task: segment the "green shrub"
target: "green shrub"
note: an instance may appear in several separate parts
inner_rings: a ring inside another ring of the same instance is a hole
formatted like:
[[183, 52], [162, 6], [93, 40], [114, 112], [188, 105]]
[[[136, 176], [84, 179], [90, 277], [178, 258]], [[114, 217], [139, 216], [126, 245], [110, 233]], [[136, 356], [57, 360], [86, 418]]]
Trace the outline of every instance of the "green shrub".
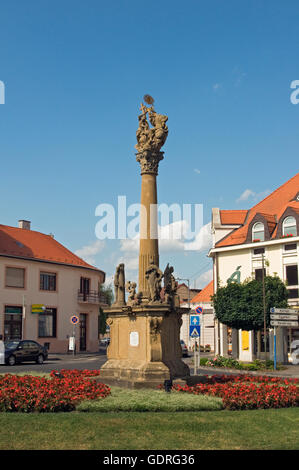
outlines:
[[[201, 358], [200, 363], [202, 366], [219, 367], [231, 368], [239, 370], [259, 371], [260, 370], [274, 370], [274, 362], [270, 360], [264, 361], [257, 359], [250, 363], [245, 363], [237, 360], [230, 357], [227, 358], [222, 356], [217, 356], [212, 359], [206, 358]], [[279, 370], [283, 369], [283, 366], [277, 366], [278, 371]]]

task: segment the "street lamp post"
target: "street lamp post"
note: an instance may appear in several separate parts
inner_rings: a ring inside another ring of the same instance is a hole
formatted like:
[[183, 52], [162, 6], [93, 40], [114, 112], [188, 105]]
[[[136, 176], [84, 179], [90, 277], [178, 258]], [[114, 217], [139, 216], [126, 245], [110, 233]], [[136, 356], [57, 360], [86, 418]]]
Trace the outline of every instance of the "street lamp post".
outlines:
[[263, 299], [263, 303], [264, 323], [264, 345], [265, 359], [265, 363], [267, 359], [267, 339], [266, 316], [266, 305], [265, 286], [265, 279], [264, 264], [265, 266], [264, 259], [264, 255], [262, 252], [262, 279]]

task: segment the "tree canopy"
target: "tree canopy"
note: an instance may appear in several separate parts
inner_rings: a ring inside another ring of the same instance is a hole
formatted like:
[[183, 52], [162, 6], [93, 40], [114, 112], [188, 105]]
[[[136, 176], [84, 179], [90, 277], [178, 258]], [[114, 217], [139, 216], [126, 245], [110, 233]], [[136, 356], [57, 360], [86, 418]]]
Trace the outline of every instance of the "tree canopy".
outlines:
[[[246, 330], [262, 330], [264, 323], [263, 292], [262, 282], [258, 280], [247, 280], [242, 283], [232, 282], [224, 287], [218, 287], [217, 291], [212, 298], [216, 317], [220, 322], [232, 328]], [[284, 283], [278, 276], [265, 276], [265, 289], [266, 319], [267, 327], [270, 327], [270, 307], [284, 308], [288, 307], [288, 292]]]
[[[107, 314], [103, 311], [101, 307], [99, 309], [99, 314], [98, 333], [104, 335], [106, 332], [106, 326]], [[107, 304], [110, 306], [112, 303], [114, 298], [112, 286], [108, 286], [100, 285], [100, 291], [106, 298]]]

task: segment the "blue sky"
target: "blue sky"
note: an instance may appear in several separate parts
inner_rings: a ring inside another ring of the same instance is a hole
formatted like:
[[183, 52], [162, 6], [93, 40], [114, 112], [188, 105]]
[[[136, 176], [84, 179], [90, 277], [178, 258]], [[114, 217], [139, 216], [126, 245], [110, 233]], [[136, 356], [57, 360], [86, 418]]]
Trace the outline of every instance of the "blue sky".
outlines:
[[[5, 105], [0, 105], [1, 204], [1, 223], [15, 226], [18, 219], [30, 219], [34, 230], [54, 234], [55, 238], [73, 251], [81, 250], [110, 276], [121, 256], [130, 257], [119, 240], [98, 243], [95, 234], [95, 209], [99, 203], [116, 203], [118, 195], [126, 195], [128, 204], [140, 201], [140, 176], [134, 148], [140, 102], [146, 92], [154, 97], [157, 111], [168, 115], [169, 136], [164, 148], [165, 158], [160, 164], [158, 183], [158, 202], [203, 204], [205, 225], [210, 222], [212, 206], [227, 209], [248, 208], [298, 172], [299, 107], [290, 103], [291, 81], [299, 79], [298, 38], [299, 3], [295, 0], [289, 2], [253, 0], [142, 1], [60, 0], [12, 0], [1, 4], [0, 25], [0, 79], [5, 85]], [[161, 251], [161, 267], [170, 261], [179, 277], [189, 278], [201, 288], [208, 279], [210, 266], [205, 250], [188, 253], [181, 250]], [[133, 277], [137, 274], [132, 264], [129, 275]]]

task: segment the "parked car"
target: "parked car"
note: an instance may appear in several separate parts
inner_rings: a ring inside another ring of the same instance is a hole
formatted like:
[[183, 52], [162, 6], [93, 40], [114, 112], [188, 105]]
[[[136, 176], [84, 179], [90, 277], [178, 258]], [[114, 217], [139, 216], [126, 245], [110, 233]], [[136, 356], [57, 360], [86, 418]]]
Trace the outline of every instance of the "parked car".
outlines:
[[184, 357], [188, 357], [189, 353], [188, 355], [188, 349], [184, 341], [182, 340], [180, 340], [182, 351], [182, 356]]
[[43, 364], [44, 360], [46, 360], [48, 356], [48, 352], [47, 348], [32, 340], [14, 340], [5, 342], [5, 363], [11, 366], [21, 362], [30, 361], [34, 361], [39, 364]]
[[101, 339], [101, 340], [100, 342], [102, 346], [107, 347], [110, 343], [110, 338], [109, 337], [105, 338]]

